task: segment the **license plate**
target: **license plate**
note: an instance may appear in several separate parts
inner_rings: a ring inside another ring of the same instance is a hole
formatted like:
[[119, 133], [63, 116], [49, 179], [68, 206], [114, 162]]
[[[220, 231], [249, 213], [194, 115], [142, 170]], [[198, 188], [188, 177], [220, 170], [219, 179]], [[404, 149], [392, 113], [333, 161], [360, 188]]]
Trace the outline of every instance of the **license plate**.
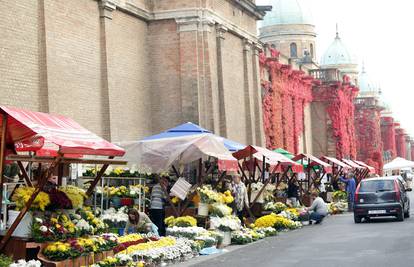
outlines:
[[386, 212], [386, 210], [370, 210], [369, 209], [368, 214], [385, 214]]

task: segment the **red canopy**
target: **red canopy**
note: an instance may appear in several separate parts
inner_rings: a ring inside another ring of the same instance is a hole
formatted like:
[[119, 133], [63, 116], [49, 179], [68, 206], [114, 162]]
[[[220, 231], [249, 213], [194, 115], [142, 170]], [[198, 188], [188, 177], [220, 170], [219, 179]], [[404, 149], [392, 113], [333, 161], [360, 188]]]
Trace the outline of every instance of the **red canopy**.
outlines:
[[335, 164], [343, 168], [347, 169], [351, 169], [353, 168], [343, 162], [335, 158], [326, 156], [322, 156], [324, 157], [321, 157], [321, 161], [322, 160], [329, 163]]
[[346, 159], [342, 159], [343, 163], [344, 161], [345, 163], [353, 168], [358, 169], [363, 169], [365, 168], [361, 166], [351, 160]]
[[292, 166], [293, 171], [298, 172], [303, 170], [303, 166], [291, 160], [283, 155], [273, 151], [260, 147], [250, 145], [243, 149], [233, 153], [234, 157], [239, 160], [252, 156], [258, 160], [263, 162], [263, 157], [266, 162], [272, 166], [282, 165], [283, 166]]
[[365, 163], [361, 161], [353, 160], [354, 162], [363, 167], [367, 169], [372, 173], [375, 173], [375, 168], [366, 164]]
[[[71, 119], [60, 115], [54, 115], [38, 112], [29, 111], [10, 107], [0, 106], [0, 113], [8, 115], [7, 120], [7, 135], [6, 142], [9, 144], [14, 144], [18, 151], [38, 151], [43, 148], [46, 143], [56, 147], [56, 150], [63, 154], [81, 154], [90, 155], [113, 156], [122, 156], [125, 152], [122, 148], [118, 147], [87, 130]], [[0, 125], [3, 123], [0, 120]]]
[[293, 158], [291, 159], [294, 161], [298, 161], [303, 159], [307, 159], [308, 161], [308, 166], [310, 167], [317, 166], [322, 166], [326, 173], [332, 173], [332, 166], [329, 164], [323, 161], [312, 155], [302, 153], [297, 155]]

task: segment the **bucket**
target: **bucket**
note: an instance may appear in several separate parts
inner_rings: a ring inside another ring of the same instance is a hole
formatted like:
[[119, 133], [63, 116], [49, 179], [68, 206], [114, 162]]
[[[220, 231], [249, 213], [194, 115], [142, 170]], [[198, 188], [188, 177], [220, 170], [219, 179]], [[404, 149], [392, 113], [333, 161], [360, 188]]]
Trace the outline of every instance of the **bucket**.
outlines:
[[[33, 218], [32, 219], [32, 214], [29, 212], [27, 212], [21, 221], [16, 228], [12, 235], [12, 236], [21, 237], [30, 237], [31, 235], [31, 226]], [[20, 211], [10, 210], [8, 212], [8, 218], [7, 227], [10, 228], [13, 223], [16, 219], [20, 213]]]
[[223, 236], [222, 246], [225, 247], [230, 245], [231, 243], [231, 232], [229, 231], [224, 231], [226, 232], [220, 231], [219, 231]]
[[208, 216], [208, 204], [200, 202], [198, 206], [198, 215], [201, 216]]

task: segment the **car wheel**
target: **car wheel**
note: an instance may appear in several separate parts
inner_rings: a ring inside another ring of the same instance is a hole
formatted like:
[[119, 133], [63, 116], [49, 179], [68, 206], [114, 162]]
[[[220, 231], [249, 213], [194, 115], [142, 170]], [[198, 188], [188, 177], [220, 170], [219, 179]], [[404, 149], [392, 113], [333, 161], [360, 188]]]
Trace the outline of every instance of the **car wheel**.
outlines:
[[363, 219], [359, 216], [354, 214], [354, 222], [357, 223], [361, 223], [361, 219]]
[[397, 216], [397, 221], [404, 221], [404, 214], [403, 207]]

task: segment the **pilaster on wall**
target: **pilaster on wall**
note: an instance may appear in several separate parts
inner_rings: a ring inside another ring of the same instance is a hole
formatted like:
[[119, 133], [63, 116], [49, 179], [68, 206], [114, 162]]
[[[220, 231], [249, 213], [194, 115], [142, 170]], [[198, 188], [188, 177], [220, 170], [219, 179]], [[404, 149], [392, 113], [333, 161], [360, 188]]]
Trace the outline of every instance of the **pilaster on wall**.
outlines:
[[108, 75], [107, 36], [107, 25], [112, 19], [112, 13], [116, 8], [115, 4], [108, 0], [102, 0], [99, 2], [100, 20], [100, 38], [101, 60], [101, 90], [103, 106], [102, 107], [102, 123], [103, 137], [111, 141], [111, 115], [109, 94]]
[[256, 42], [252, 48], [252, 56], [251, 54], [252, 62], [252, 68], [253, 82], [252, 86], [253, 94], [253, 106], [254, 108], [253, 113], [255, 116], [253, 119], [253, 130], [255, 133], [255, 140], [253, 140], [253, 143], [259, 146], [265, 146], [264, 130], [263, 123], [262, 100], [262, 95], [260, 81], [259, 55], [262, 49]]
[[246, 132], [247, 142], [250, 144], [254, 144], [255, 137], [255, 133], [253, 130], [254, 121], [254, 117], [252, 114], [252, 110], [254, 109], [253, 105], [252, 92], [252, 83], [249, 78], [250, 78], [252, 74], [250, 68], [251, 67], [250, 63], [252, 46], [252, 42], [246, 39], [242, 42], [244, 42], [243, 52], [243, 56], [244, 84], [244, 103], [246, 111], [246, 117], [245, 115], [246, 125]]
[[222, 136], [227, 136], [226, 113], [225, 107], [224, 84], [223, 61], [224, 57], [223, 56], [224, 43], [225, 37], [225, 33], [227, 32], [227, 28], [219, 25], [216, 29], [217, 35], [216, 45], [217, 47], [217, 68], [218, 90], [219, 112], [219, 131], [215, 130]]
[[198, 25], [201, 21], [197, 18], [180, 18], [175, 20], [178, 26], [179, 44], [180, 65], [181, 87], [181, 99], [182, 121], [189, 121], [199, 123], [199, 100], [200, 96], [199, 57], [199, 47], [200, 45], [198, 35]]

